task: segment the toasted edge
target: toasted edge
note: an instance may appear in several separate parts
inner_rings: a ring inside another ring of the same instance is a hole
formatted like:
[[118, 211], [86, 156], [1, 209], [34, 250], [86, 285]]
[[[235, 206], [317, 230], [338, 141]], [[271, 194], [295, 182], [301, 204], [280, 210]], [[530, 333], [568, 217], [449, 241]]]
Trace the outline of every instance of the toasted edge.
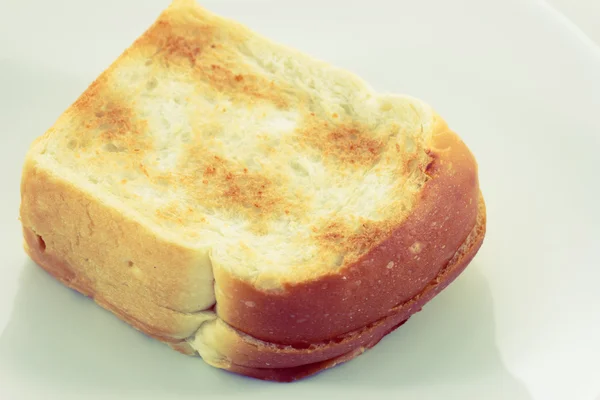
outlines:
[[412, 214], [398, 226], [393, 227], [381, 242], [376, 244], [358, 261], [338, 270], [298, 283], [281, 283], [283, 290], [275, 292], [264, 291], [232, 274], [228, 269], [213, 264], [215, 282], [216, 312], [220, 318], [237, 330], [264, 341], [292, 345], [300, 345], [317, 342], [348, 333], [394, 313], [394, 307], [411, 299], [436, 277], [466, 239], [476, 223], [480, 193], [478, 179], [477, 164], [471, 152], [458, 136], [450, 130], [443, 119], [436, 115], [433, 137], [426, 147], [431, 161], [424, 171], [429, 177], [422, 189]]

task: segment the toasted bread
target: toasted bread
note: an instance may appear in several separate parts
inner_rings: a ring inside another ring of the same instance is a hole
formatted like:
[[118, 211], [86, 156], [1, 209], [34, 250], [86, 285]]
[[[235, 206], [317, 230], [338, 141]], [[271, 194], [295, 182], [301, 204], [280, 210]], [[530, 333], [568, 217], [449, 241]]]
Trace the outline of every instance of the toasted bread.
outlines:
[[479, 249], [485, 235], [485, 209], [478, 182], [477, 164], [470, 150], [430, 106], [413, 97], [377, 93], [355, 75], [273, 42], [235, 22], [212, 14], [191, 0], [176, 0], [58, 119], [31, 147], [23, 166], [21, 216], [27, 253], [40, 265], [61, 281], [91, 298], [138, 329], [186, 354], [198, 354], [213, 366], [264, 379], [289, 380], [300, 378], [358, 355], [413, 314], [460, 273]]

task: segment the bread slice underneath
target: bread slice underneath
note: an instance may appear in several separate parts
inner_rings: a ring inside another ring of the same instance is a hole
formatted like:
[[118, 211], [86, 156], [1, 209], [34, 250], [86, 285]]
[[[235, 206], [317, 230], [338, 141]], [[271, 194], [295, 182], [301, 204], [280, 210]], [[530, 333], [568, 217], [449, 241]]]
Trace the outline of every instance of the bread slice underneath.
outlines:
[[155, 23], [62, 114], [54, 125], [32, 145], [23, 167], [21, 217], [27, 251], [36, 262], [67, 285], [87, 295], [135, 327], [185, 353], [201, 355], [211, 365], [264, 379], [289, 380], [307, 375], [357, 355], [410, 316], [460, 273], [480, 247], [485, 231], [485, 210], [479, 189], [476, 161], [467, 147], [427, 104], [406, 96], [377, 94], [356, 76], [268, 40], [242, 26], [204, 10], [192, 0], [176, 0]]

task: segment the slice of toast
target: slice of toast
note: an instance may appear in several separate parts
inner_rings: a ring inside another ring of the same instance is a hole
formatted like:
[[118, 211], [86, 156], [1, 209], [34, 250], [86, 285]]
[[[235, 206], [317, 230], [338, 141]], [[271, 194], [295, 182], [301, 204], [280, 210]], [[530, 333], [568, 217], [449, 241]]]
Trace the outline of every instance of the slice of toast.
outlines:
[[466, 146], [427, 104], [407, 96], [377, 94], [355, 75], [270, 41], [243, 26], [210, 13], [191, 0], [176, 0], [131, 47], [127, 49], [31, 147], [23, 168], [21, 213], [26, 249], [31, 258], [65, 284], [81, 292], [143, 332], [187, 354], [198, 354], [211, 365], [264, 379], [290, 380], [311, 374], [358, 355], [412, 315], [459, 274], [477, 252], [485, 234], [485, 210], [479, 188], [476, 160]]

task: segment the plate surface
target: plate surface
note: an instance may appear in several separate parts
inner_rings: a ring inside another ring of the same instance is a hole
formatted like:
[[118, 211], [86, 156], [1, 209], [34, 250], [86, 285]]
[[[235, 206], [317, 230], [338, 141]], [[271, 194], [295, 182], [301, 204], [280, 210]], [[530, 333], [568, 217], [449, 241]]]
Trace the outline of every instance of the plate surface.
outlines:
[[0, 254], [0, 397], [4, 399], [42, 398], [47, 399], [182, 399], [237, 397], [248, 399], [321, 398], [365, 399], [368, 394], [378, 398], [431, 399], [592, 400], [600, 396], [600, 166], [600, 48], [583, 33], [596, 28], [588, 22], [581, 31], [548, 4], [531, 0], [406, 0], [332, 1], [204, 0], [204, 7], [240, 21], [263, 34], [359, 74], [379, 91], [400, 92], [419, 97], [433, 105], [472, 149], [479, 161], [481, 185], [488, 205], [488, 234], [482, 249], [465, 274], [401, 328], [356, 360], [301, 382], [287, 385], [259, 382], [216, 370], [144, 337], [90, 301], [59, 285], [24, 256], [18, 218], [20, 168], [27, 148], [114, 58], [150, 25], [169, 0], [40, 1], [8, 1], [0, 5], [0, 188]]

